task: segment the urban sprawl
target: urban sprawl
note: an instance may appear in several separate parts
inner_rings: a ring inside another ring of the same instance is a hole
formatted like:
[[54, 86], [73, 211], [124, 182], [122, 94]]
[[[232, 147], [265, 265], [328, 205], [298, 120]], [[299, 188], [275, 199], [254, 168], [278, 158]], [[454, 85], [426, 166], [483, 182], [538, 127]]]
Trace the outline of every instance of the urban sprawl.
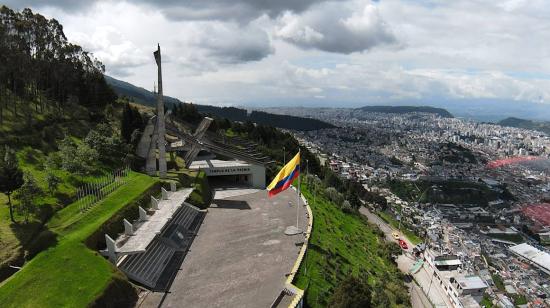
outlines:
[[289, 109], [286, 113], [298, 115], [316, 114], [319, 119], [333, 123], [339, 127], [306, 132], [294, 132], [296, 137], [342, 178], [360, 182], [366, 190], [384, 197], [386, 203], [365, 202], [366, 207], [410, 235], [409, 239], [415, 246], [410, 252], [410, 274], [420, 285], [434, 305], [443, 304], [459, 307], [478, 307], [489, 302], [504, 307], [548, 307], [550, 303], [550, 255], [544, 245], [550, 244], [550, 194], [549, 175], [550, 137], [541, 132], [445, 117], [429, 113], [386, 114], [344, 109], [320, 109], [313, 112], [302, 109]]

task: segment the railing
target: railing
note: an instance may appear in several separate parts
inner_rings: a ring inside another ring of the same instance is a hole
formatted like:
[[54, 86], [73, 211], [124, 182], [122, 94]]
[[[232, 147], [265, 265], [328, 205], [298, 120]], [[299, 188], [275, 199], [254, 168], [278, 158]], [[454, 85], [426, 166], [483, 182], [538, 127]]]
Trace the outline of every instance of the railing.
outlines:
[[[305, 235], [305, 239], [300, 251], [297, 259], [285, 283], [285, 289], [295, 295], [294, 296], [288, 308], [302, 307], [302, 302], [304, 294], [304, 291], [293, 284], [295, 276], [298, 272], [302, 262], [305, 256], [308, 246], [309, 238], [310, 238], [313, 226], [313, 215], [309, 204], [303, 194], [301, 197], [306, 207], [308, 219], [308, 226]], [[293, 189], [297, 190], [296, 189], [293, 185]]]
[[130, 170], [128, 166], [114, 171], [110, 174], [102, 177], [85, 184], [78, 188], [76, 194], [77, 198], [76, 202], [81, 212], [84, 212], [101, 200], [116, 189], [127, 182], [127, 178]]

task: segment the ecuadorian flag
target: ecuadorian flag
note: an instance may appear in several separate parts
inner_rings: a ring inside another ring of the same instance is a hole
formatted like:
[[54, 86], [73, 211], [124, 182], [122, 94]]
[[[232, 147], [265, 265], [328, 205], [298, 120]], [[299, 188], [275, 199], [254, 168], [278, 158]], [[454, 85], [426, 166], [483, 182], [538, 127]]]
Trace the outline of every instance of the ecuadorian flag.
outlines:
[[288, 188], [296, 177], [298, 177], [300, 170], [300, 152], [297, 153], [293, 159], [288, 162], [281, 170], [273, 180], [267, 188], [269, 197], [272, 197]]

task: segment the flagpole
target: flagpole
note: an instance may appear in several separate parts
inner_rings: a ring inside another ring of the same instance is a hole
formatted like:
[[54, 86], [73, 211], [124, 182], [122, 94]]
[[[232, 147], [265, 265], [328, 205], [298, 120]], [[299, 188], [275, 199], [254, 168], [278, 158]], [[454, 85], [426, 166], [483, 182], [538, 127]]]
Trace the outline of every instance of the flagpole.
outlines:
[[301, 155], [301, 151], [299, 148], [299, 158], [300, 156], [299, 166], [300, 170], [298, 178], [298, 198], [297, 207], [296, 228], [299, 229], [299, 211], [300, 207], [301, 191], [301, 180], [302, 168]]

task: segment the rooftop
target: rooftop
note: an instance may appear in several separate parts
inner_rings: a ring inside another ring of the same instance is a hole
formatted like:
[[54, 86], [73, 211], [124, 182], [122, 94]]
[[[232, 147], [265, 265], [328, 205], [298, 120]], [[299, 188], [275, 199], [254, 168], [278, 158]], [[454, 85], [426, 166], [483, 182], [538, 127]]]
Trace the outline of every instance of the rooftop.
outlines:
[[467, 276], [463, 277], [457, 277], [456, 279], [457, 283], [461, 286], [461, 288], [465, 290], [472, 289], [481, 289], [486, 288], [489, 286], [478, 276]]
[[212, 159], [214, 160], [199, 160], [193, 161], [190, 167], [190, 169], [203, 169], [212, 168], [235, 167], [247, 167], [252, 165], [248, 163], [243, 161], [236, 160], [228, 161], [220, 160], [216, 160]]
[[542, 268], [546, 271], [550, 273], [550, 254], [542, 251], [532, 246], [524, 243], [508, 248], [513, 252], [521, 256], [537, 265]]
[[460, 265], [463, 263], [458, 259], [453, 259], [449, 260], [436, 260], [435, 262], [436, 266], [447, 266]]

